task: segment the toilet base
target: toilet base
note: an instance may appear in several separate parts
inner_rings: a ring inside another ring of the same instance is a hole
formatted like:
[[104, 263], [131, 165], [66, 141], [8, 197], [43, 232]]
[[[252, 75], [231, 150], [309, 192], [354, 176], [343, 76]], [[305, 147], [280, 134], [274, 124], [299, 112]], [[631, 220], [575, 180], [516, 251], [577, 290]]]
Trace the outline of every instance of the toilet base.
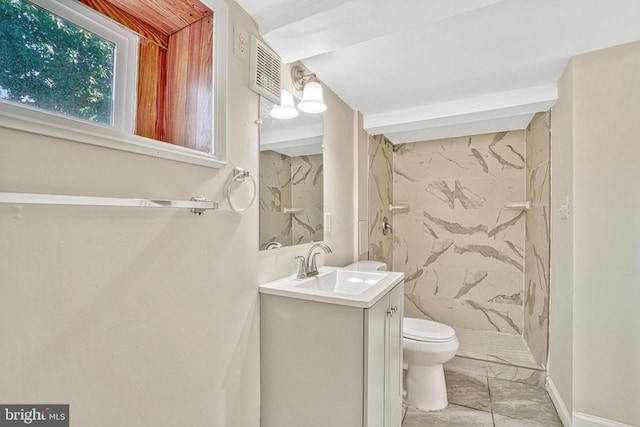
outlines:
[[448, 403], [443, 364], [428, 366], [409, 364], [406, 376], [406, 381], [405, 388], [406, 392], [405, 396], [404, 403], [415, 408], [427, 411], [441, 410], [447, 407]]

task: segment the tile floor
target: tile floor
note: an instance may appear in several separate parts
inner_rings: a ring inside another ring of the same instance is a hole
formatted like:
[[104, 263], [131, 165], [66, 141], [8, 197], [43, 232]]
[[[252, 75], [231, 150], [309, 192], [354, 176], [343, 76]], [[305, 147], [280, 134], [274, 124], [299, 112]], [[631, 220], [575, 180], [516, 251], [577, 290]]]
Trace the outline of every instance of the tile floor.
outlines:
[[458, 371], [445, 370], [445, 376], [448, 390], [449, 406], [445, 409], [440, 411], [428, 412], [421, 411], [414, 408], [406, 408], [402, 426], [407, 427], [473, 426], [482, 427], [563, 427], [552, 402], [545, 389], [528, 384], [476, 375]]

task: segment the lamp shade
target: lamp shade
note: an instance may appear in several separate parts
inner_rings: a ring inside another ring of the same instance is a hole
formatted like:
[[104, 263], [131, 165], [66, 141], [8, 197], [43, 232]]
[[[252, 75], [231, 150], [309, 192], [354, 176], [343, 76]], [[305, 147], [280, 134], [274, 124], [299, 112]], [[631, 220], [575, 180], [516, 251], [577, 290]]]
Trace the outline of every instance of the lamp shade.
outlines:
[[308, 82], [304, 88], [302, 99], [298, 106], [298, 110], [308, 113], [321, 113], [326, 111], [327, 107], [323, 100], [323, 94], [321, 85], [317, 82]]
[[293, 95], [285, 89], [281, 89], [281, 100], [280, 104], [273, 107], [270, 112], [270, 116], [276, 119], [290, 119], [295, 117], [299, 114], [294, 104]]

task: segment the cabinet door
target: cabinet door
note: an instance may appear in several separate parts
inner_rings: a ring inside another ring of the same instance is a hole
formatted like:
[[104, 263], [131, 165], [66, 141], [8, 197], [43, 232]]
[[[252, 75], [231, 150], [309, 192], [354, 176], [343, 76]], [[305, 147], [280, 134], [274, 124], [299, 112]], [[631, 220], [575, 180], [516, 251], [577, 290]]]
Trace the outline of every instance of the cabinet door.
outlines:
[[387, 414], [387, 421], [385, 425], [389, 427], [400, 427], [402, 420], [402, 393], [403, 341], [402, 326], [403, 314], [404, 284], [402, 282], [391, 291], [389, 295], [389, 309], [387, 319], [387, 361], [386, 386], [387, 394], [386, 398]]
[[364, 388], [365, 392], [364, 427], [386, 427], [387, 413], [386, 407], [387, 357], [387, 313], [389, 306], [389, 296], [386, 295], [370, 308], [365, 310], [365, 354], [364, 361], [365, 379]]

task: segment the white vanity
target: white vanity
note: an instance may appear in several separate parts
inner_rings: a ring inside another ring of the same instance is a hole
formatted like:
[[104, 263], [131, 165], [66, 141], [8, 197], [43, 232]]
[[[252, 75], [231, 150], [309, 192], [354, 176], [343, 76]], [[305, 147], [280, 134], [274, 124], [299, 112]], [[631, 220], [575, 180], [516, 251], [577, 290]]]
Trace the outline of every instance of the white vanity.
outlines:
[[318, 276], [302, 279], [292, 277], [278, 280], [260, 286], [261, 313], [261, 427], [332, 427], [377, 426], [400, 427], [402, 415], [402, 333], [403, 273], [391, 272], [364, 272], [323, 267]]

